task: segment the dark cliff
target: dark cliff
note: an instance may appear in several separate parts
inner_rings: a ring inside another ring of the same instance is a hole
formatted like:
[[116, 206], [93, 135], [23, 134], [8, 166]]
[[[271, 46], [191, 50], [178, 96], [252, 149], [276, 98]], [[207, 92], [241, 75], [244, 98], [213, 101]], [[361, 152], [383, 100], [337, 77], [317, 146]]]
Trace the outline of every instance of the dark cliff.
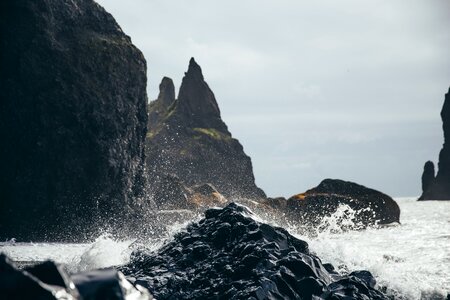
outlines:
[[443, 124], [444, 140], [443, 147], [439, 154], [438, 171], [436, 177], [434, 177], [434, 164], [431, 168], [430, 162], [427, 162], [424, 167], [424, 172], [422, 176], [422, 184], [423, 192], [419, 200], [450, 200], [450, 88], [449, 91], [445, 96], [444, 104], [441, 112], [441, 116]]
[[58, 233], [69, 232], [71, 238], [80, 237], [98, 229], [101, 224], [119, 225], [115, 218], [118, 213], [122, 216], [132, 212], [142, 194], [145, 138], [147, 121], [146, 106], [146, 62], [142, 54], [122, 31], [112, 16], [92, 0], [7, 0], [0, 2], [0, 134], [3, 140], [0, 149], [0, 162], [2, 175], [0, 179], [0, 239], [11, 237], [22, 239], [58, 239]]
[[175, 175], [185, 184], [189, 187], [195, 185], [207, 183], [211, 184], [226, 197], [239, 198], [261, 198], [265, 196], [263, 191], [256, 186], [252, 169], [251, 159], [245, 154], [242, 146], [239, 141], [233, 138], [226, 125], [222, 120], [219, 108], [213, 93], [205, 81], [200, 66], [191, 58], [188, 70], [185, 74], [177, 99], [175, 100], [173, 83], [170, 79], [164, 78], [160, 86], [160, 96], [149, 105], [149, 125], [147, 137], [147, 166], [150, 182], [157, 183], [168, 174]]

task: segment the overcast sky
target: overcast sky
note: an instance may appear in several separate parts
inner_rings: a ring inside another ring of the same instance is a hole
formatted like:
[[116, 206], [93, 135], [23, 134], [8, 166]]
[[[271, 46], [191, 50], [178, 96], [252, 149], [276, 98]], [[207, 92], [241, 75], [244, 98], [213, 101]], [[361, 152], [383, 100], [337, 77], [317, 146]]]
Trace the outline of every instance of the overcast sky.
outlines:
[[437, 161], [443, 138], [439, 113], [450, 84], [450, 0], [339, 0], [210, 1], [134, 0], [101, 0], [97, 1], [112, 14], [137, 47], [143, 52], [148, 64], [148, 91], [150, 99], [156, 99], [159, 83], [163, 76], [171, 77], [178, 89], [191, 56], [201, 65], [206, 80], [215, 94], [224, 119], [233, 135], [243, 144], [245, 151], [252, 159], [257, 184], [270, 196], [290, 196], [317, 185], [323, 178], [338, 178], [353, 181], [380, 190], [393, 196], [418, 196], [421, 191], [420, 178], [425, 160]]

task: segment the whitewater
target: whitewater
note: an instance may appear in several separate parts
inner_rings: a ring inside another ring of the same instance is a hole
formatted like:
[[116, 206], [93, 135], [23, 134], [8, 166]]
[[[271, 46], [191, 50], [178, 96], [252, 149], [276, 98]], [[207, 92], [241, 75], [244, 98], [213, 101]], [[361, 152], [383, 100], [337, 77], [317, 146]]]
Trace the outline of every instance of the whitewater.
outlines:
[[[317, 254], [323, 262], [331, 263], [340, 271], [369, 270], [375, 277], [379, 285], [385, 288], [385, 292], [397, 299], [445, 299], [450, 291], [450, 201], [429, 201], [419, 202], [412, 198], [395, 198], [401, 209], [401, 225], [357, 231], [341, 231], [338, 223], [344, 222], [351, 223], [352, 212], [343, 208], [330, 217], [323, 220], [321, 228], [313, 235], [308, 236], [300, 234], [296, 227], [288, 228], [292, 234], [308, 242], [311, 251]], [[144, 246], [150, 250], [156, 250], [172, 235], [170, 234], [162, 238], [149, 241], [125, 240], [117, 241], [107, 234], [103, 234], [92, 243], [77, 244], [63, 243], [21, 243], [14, 240], [0, 243], [0, 252], [4, 252], [16, 261], [25, 264], [50, 259], [66, 265], [69, 271], [75, 272], [124, 264], [128, 262], [133, 249]], [[182, 229], [187, 223], [170, 224], [166, 232], [174, 233]]]

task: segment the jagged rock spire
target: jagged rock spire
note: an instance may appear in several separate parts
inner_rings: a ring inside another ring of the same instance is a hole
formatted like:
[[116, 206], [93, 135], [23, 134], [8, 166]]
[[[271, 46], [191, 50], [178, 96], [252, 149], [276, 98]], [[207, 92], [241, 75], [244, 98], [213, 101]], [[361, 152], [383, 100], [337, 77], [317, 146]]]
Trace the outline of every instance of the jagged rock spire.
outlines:
[[194, 77], [202, 81], [204, 80], [204, 79], [201, 68], [196, 62], [194, 58], [192, 57], [189, 62], [189, 64], [188, 71], [184, 74], [189, 76]]
[[[183, 79], [177, 99], [168, 107], [161, 104], [166, 96], [163, 92], [172, 81], [162, 80], [160, 97], [149, 105], [149, 124], [147, 136], [147, 169], [150, 182], [158, 182], [167, 175], [175, 175], [188, 187], [205, 184], [211, 184], [222, 194], [226, 197], [240, 197], [256, 199], [265, 198], [264, 192], [256, 186], [250, 158], [246, 155], [240, 142], [233, 138], [226, 125], [222, 120], [219, 108], [213, 92], [205, 81], [201, 68], [192, 57], [188, 69]], [[159, 192], [153, 191], [155, 198]]]
[[216, 100], [214, 94], [204, 80], [201, 68], [196, 62], [194, 58], [191, 58], [188, 69], [182, 81], [178, 98], [180, 112], [189, 117], [193, 124], [193, 126], [202, 127], [210, 127], [225, 131], [227, 131], [226, 126], [221, 120], [220, 111]]
[[[423, 177], [422, 178], [422, 184], [424, 188], [423, 193], [419, 200], [450, 200], [450, 87], [449, 90], [445, 96], [444, 104], [441, 112], [441, 116], [443, 124], [444, 140], [444, 145], [439, 155], [438, 170], [436, 177], [432, 179], [430, 166], [428, 171], [429, 175], [425, 175], [425, 169], [423, 176], [425, 176], [427, 181], [424, 187]], [[428, 161], [425, 167], [427, 168]], [[434, 168], [433, 170], [433, 176], [434, 174]]]
[[156, 129], [162, 118], [166, 115], [169, 108], [175, 101], [175, 91], [174, 84], [171, 78], [170, 78], [164, 76], [159, 86], [159, 94], [157, 99], [151, 102], [148, 106], [148, 132], [150, 133]]
[[422, 176], [422, 190], [423, 192], [427, 191], [430, 186], [434, 180], [435, 178], [435, 170], [434, 163], [431, 161], [427, 161], [424, 166], [424, 168]]
[[175, 89], [174, 84], [172, 79], [164, 76], [159, 86], [159, 94], [157, 100], [160, 101], [163, 106], [168, 107], [175, 101]]

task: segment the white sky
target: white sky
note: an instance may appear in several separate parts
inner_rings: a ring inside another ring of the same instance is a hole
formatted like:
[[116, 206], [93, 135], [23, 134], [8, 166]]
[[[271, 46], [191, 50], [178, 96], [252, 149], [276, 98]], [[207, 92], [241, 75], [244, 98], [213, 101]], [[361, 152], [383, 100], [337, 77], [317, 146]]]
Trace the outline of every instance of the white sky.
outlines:
[[380, 190], [393, 196], [410, 196], [420, 194], [420, 178], [425, 160], [437, 161], [443, 138], [439, 113], [450, 84], [450, 0], [314, 0], [309, 1], [289, 0], [192, 1], [156, 0], [102, 0], [97, 1], [110, 12], [144, 55], [148, 65], [148, 91], [150, 99], [156, 99], [159, 83], [163, 76], [172, 77], [178, 90], [190, 57], [194, 57], [202, 68], [206, 80], [216, 96], [224, 119], [233, 135], [243, 144], [246, 153], [252, 158], [257, 184], [271, 196], [290, 196], [317, 185], [323, 178], [339, 178], [353, 181]]

